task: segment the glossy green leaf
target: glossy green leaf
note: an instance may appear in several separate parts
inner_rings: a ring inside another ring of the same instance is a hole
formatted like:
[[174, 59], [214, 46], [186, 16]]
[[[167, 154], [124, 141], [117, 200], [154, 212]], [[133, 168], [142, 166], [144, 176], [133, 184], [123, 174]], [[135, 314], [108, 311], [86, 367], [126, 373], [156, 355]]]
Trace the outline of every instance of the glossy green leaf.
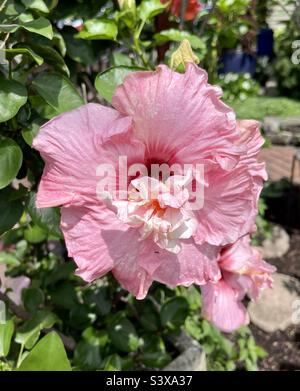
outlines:
[[56, 332], [51, 332], [44, 337], [43, 337], [24, 359], [18, 369], [20, 371], [71, 371], [71, 367], [63, 344], [61, 339]]
[[67, 76], [69, 76], [69, 70], [63, 58], [58, 52], [58, 51], [51, 47], [47, 45], [38, 44], [34, 43], [30, 43], [29, 45], [22, 45], [31, 49], [41, 57], [43, 58], [46, 63], [52, 66], [57, 72], [62, 73]]
[[72, 83], [68, 79], [61, 75], [52, 73], [46, 73], [46, 72], [38, 75], [33, 82], [33, 85], [42, 98], [53, 108], [54, 108], [57, 114], [72, 110], [84, 104], [83, 100]]
[[31, 192], [28, 197], [26, 205], [27, 210], [31, 217], [33, 222], [49, 233], [58, 237], [58, 238], [62, 238], [62, 234], [60, 230], [60, 212], [58, 208], [36, 208], [36, 193]]
[[157, 331], [160, 325], [160, 318], [158, 313], [156, 309], [151, 301], [146, 301], [146, 302], [142, 304], [139, 318], [140, 322], [145, 329], [151, 331]]
[[65, 44], [66, 42], [67, 55], [73, 60], [80, 63], [85, 65], [89, 65], [93, 63], [95, 61], [95, 57], [93, 51], [91, 43], [87, 40], [81, 40], [75, 39], [74, 34], [73, 32], [68, 31], [68, 32], [64, 34]]
[[76, 33], [76, 38], [92, 40], [115, 40], [118, 33], [118, 29], [116, 23], [112, 20], [101, 18], [99, 19], [91, 19], [84, 22], [84, 26], [82, 30], [77, 34]]
[[58, 319], [56, 315], [50, 312], [46, 311], [39, 311], [32, 319], [28, 321], [21, 327], [19, 329], [14, 340], [18, 343], [25, 346], [25, 348], [30, 349], [34, 346], [39, 337], [41, 330], [50, 328], [56, 323]]
[[22, 151], [18, 145], [15, 141], [9, 138], [0, 138], [0, 189], [6, 187], [16, 176], [21, 166], [22, 162]]
[[89, 370], [99, 370], [101, 365], [101, 359], [100, 350], [99, 346], [90, 344], [84, 341], [80, 341], [76, 346], [76, 348], [74, 354], [74, 364], [79, 366], [84, 369]]
[[26, 8], [44, 13], [49, 13], [50, 10], [49, 9], [46, 3], [42, 0], [21, 0], [21, 1]]
[[111, 103], [114, 92], [118, 85], [122, 84], [125, 77], [129, 74], [133, 72], [146, 69], [135, 67], [117, 66], [119, 67], [113, 67], [97, 75], [95, 82], [95, 86], [100, 95], [106, 100]]
[[14, 324], [13, 320], [7, 320], [4, 324], [0, 323], [0, 357], [5, 357], [8, 355], [10, 348], [11, 340], [13, 335], [14, 329]]
[[108, 331], [111, 341], [115, 347], [124, 352], [136, 351], [140, 345], [140, 341], [136, 332], [135, 328], [131, 322], [126, 318], [122, 318], [110, 326]]
[[42, 290], [38, 288], [29, 287], [29, 288], [24, 289], [22, 292], [22, 297], [24, 306], [26, 310], [32, 313], [34, 313], [38, 310], [39, 306], [43, 303], [44, 299], [44, 294]]
[[30, 225], [29, 227], [24, 230], [24, 238], [29, 242], [33, 244], [35, 244], [43, 242], [47, 237], [47, 232], [37, 225]]
[[105, 359], [104, 371], [118, 371], [122, 370], [122, 362], [121, 358], [118, 354], [114, 354], [109, 356]]
[[51, 40], [53, 37], [53, 31], [52, 26], [48, 19], [44, 18], [45, 17], [41, 17], [32, 21], [21, 24], [20, 27], [21, 27], [29, 31], [43, 36]]
[[45, 17], [40, 17], [40, 18], [28, 21], [23, 21], [19, 20], [19, 23], [4, 24], [0, 24], [0, 31], [12, 33], [17, 31], [17, 30], [21, 28], [33, 33], [38, 34], [47, 38], [51, 40], [53, 37], [53, 31], [52, 26], [48, 19], [44, 18]]
[[[0, 193], [0, 235], [1, 235], [13, 227], [20, 219], [24, 210], [24, 206], [21, 199], [11, 199], [12, 195], [17, 192], [11, 188], [4, 188]], [[1, 153], [0, 155], [0, 161], [1, 159]], [[0, 150], [1, 152], [1, 147]], [[1, 173], [1, 168], [0, 171]]]
[[145, 21], [149, 20], [156, 16], [164, 11], [168, 4], [162, 4], [160, 0], [143, 0], [141, 4], [137, 7], [137, 11], [139, 18]]
[[[30, 103], [33, 109], [38, 113], [41, 118], [46, 119], [51, 119], [59, 114], [56, 110], [45, 101], [41, 96], [37, 95], [30, 95], [29, 98]], [[31, 144], [34, 136], [34, 129], [32, 129], [33, 125], [23, 129], [22, 133], [23, 137], [27, 143], [30, 142]], [[23, 133], [29, 131], [33, 130], [33, 134], [31, 136], [27, 133], [24, 138]], [[37, 127], [36, 126], [35, 129], [37, 133], [38, 131]]]
[[27, 47], [19, 47], [15, 48], [9, 49], [4, 49], [2, 50], [6, 53], [6, 57], [8, 58], [13, 57], [20, 54], [28, 56], [32, 58], [38, 65], [42, 65], [44, 61], [43, 58], [36, 53], [31, 49]]
[[178, 328], [183, 325], [188, 315], [189, 311], [189, 307], [188, 303], [186, 299], [182, 297], [174, 297], [163, 304], [161, 310], [160, 316], [162, 325], [167, 326], [172, 329]]
[[2, 76], [0, 74], [0, 123], [8, 120], [14, 117], [18, 112], [21, 107], [26, 103], [27, 99], [27, 91], [25, 87], [20, 83], [13, 80], [7, 80]]
[[132, 60], [128, 54], [124, 54], [119, 52], [114, 52], [112, 53], [113, 65], [116, 66], [124, 66], [131, 67], [132, 65]]
[[164, 30], [154, 35], [154, 38], [158, 45], [169, 41], [181, 42], [185, 39], [187, 39], [190, 43], [193, 49], [203, 49], [207, 48], [203, 40], [197, 36], [185, 31], [181, 31], [176, 29], [171, 29], [167, 30]]
[[144, 345], [143, 352], [141, 355], [141, 360], [147, 367], [154, 368], [162, 368], [166, 366], [171, 360], [171, 356], [167, 353], [164, 342], [162, 338], [155, 335], [144, 335]]
[[21, 131], [23, 138], [28, 145], [31, 146], [34, 138], [37, 135], [40, 128], [44, 121], [40, 120], [41, 119], [37, 119], [35, 120], [34, 120], [25, 128]]

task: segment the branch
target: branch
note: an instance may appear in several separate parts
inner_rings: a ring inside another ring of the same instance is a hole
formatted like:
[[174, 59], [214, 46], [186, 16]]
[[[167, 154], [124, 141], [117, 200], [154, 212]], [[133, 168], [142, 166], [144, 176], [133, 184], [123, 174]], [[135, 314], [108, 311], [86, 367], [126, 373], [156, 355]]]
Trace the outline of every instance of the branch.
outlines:
[[208, 22], [208, 20], [211, 14], [213, 13], [216, 6], [217, 0], [214, 0], [212, 6], [211, 10], [210, 11], [206, 16], [200, 27], [199, 32], [199, 36], [201, 37]]
[[[0, 300], [1, 300], [6, 303], [6, 304], [15, 315], [19, 318], [23, 320], [29, 320], [33, 317], [32, 316], [20, 306], [14, 303], [7, 295], [7, 294], [0, 292]], [[47, 334], [51, 331], [55, 331], [61, 338], [66, 349], [70, 351], [74, 351], [76, 344], [76, 343], [72, 337], [68, 336], [67, 336], [54, 328], [49, 328], [51, 329], [44, 329], [43, 332]]]

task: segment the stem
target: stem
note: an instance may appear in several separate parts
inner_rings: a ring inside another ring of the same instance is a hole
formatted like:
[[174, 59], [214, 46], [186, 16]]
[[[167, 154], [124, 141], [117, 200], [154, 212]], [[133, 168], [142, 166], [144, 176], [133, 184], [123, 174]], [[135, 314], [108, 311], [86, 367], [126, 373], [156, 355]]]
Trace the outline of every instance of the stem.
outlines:
[[206, 16], [200, 27], [199, 32], [198, 36], [199, 35], [200, 37], [203, 33], [206, 26], [208, 22], [208, 20], [210, 16], [214, 11], [216, 6], [217, 1], [215, 0], [214, 0], [212, 6], [211, 10], [210, 11]]
[[187, 7], [188, 3], [187, 0], [181, 0], [180, 16], [180, 20], [179, 29], [182, 30], [183, 30], [184, 24], [184, 20], [185, 14]]
[[9, 60], [9, 79], [12, 80], [12, 62], [13, 61]]
[[8, 0], [4, 0], [1, 5], [0, 8], [0, 12], [3, 10]]
[[19, 367], [21, 363], [21, 359], [23, 352], [24, 348], [24, 344], [21, 344], [20, 350], [18, 355], [17, 364], [17, 368]]
[[5, 48], [6, 41], [7, 41], [10, 35], [9, 31], [7, 34], [6, 32], [6, 34], [3, 41], [2, 42], [0, 46], [0, 50], [1, 49]]
[[142, 20], [138, 29], [134, 34], [133, 41], [134, 41], [133, 44], [132, 48], [134, 49], [141, 59], [144, 66], [148, 68], [149, 68], [149, 64], [144, 55], [144, 53], [140, 46], [139, 40], [140, 36], [141, 33], [146, 21], [144, 20]]

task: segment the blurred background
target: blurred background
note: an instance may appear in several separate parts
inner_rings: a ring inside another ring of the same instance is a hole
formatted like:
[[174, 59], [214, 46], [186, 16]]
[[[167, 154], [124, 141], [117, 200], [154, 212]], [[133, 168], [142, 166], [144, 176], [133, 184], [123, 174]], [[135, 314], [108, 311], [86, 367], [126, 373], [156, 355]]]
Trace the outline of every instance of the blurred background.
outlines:
[[[0, 370], [25, 369], [122, 370], [184, 369], [199, 370], [300, 370], [300, 69], [300, 0], [258, 0], [174, 1], [165, 9], [158, 0], [147, 1], [155, 11], [147, 14], [147, 20], [140, 36], [140, 47], [131, 39], [135, 24], [134, 13], [141, 2], [127, 1], [8, 0], [0, 2], [0, 133], [0, 235]], [[201, 296], [197, 287], [171, 289], [155, 283], [143, 302], [137, 301], [120, 287], [110, 275], [92, 284], [86, 284], [74, 274], [75, 264], [68, 256], [59, 226], [60, 212], [56, 207], [38, 211], [35, 206], [36, 191], [44, 165], [37, 152], [31, 149], [31, 143], [40, 126], [55, 115], [91, 101], [104, 104], [121, 69], [137, 66], [153, 67], [160, 62], [167, 63], [182, 39], [188, 39], [203, 68], [207, 70], [210, 83], [220, 85], [223, 90], [223, 100], [235, 109], [238, 119], [255, 119], [261, 122], [261, 128], [266, 141], [259, 159], [265, 161], [269, 177], [262, 193], [253, 244], [260, 247], [266, 260], [277, 267], [273, 290], [265, 291], [257, 303], [247, 302], [252, 324], [231, 334], [221, 333], [201, 317]], [[55, 352], [50, 363], [44, 360], [53, 345]], [[106, 71], [114, 66], [122, 68]]]

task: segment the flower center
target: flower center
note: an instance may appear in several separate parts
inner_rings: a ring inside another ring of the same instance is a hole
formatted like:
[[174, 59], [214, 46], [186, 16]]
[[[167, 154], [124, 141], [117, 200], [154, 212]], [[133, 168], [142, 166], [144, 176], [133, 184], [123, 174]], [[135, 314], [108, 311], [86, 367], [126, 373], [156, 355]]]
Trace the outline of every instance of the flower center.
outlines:
[[126, 200], [110, 200], [109, 207], [115, 211], [119, 219], [130, 226], [138, 229], [140, 233], [140, 241], [150, 237], [161, 248], [177, 254], [181, 249], [180, 239], [189, 239], [194, 233], [197, 227], [197, 221], [192, 211], [188, 207], [189, 193], [187, 186], [191, 181], [190, 175], [185, 177], [175, 175], [168, 178], [164, 183], [156, 179], [149, 177], [143, 177], [132, 180], [128, 189], [128, 195]]

